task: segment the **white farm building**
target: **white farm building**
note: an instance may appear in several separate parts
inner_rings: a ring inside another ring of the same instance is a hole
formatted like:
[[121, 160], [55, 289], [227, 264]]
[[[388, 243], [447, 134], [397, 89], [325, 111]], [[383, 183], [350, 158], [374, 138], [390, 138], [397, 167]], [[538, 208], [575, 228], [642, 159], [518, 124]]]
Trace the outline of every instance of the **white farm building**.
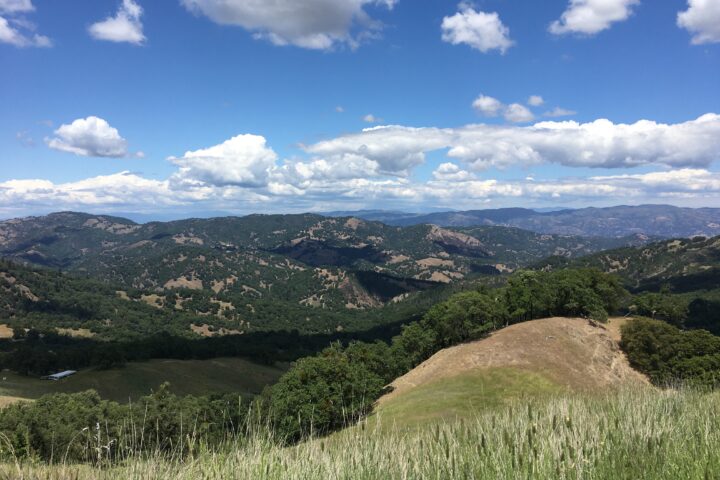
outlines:
[[65, 371], [50, 375], [46, 377], [49, 380], [57, 381], [68, 377], [77, 373], [76, 371], [72, 370], [69, 370]]

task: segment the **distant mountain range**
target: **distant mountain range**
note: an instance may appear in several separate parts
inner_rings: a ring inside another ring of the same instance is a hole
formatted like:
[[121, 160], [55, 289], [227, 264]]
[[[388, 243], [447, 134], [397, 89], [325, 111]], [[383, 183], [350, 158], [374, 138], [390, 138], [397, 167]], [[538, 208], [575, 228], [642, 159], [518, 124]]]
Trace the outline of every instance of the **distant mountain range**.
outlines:
[[[368, 220], [379, 221], [389, 225], [402, 226], [425, 224], [432, 224], [444, 227], [462, 227], [488, 225], [515, 227], [540, 233], [597, 237], [624, 237], [636, 234], [667, 238], [720, 235], [720, 208], [683, 208], [666, 205], [640, 205], [553, 211], [539, 211], [522, 208], [511, 208], [463, 211], [454, 211], [419, 214], [372, 210], [353, 212], [342, 212], [343, 216], [351, 215]], [[341, 212], [333, 212], [327, 215], [333, 215]]]
[[415, 293], [485, 275], [496, 275], [529, 265], [551, 256], [574, 258], [603, 250], [645, 244], [651, 239], [641, 234], [622, 238], [585, 237], [534, 233], [512, 227], [492, 226], [445, 228], [426, 224], [398, 227], [351, 217], [333, 218], [310, 214], [294, 215], [257, 215], [139, 224], [125, 218], [69, 212], [62, 212], [40, 217], [28, 217], [0, 222], [0, 256], [19, 263], [57, 269], [116, 286], [121, 297], [144, 301], [152, 306], [213, 315], [255, 325], [277, 321], [279, 309], [287, 317], [312, 318], [332, 312], [374, 308], [405, 301]]

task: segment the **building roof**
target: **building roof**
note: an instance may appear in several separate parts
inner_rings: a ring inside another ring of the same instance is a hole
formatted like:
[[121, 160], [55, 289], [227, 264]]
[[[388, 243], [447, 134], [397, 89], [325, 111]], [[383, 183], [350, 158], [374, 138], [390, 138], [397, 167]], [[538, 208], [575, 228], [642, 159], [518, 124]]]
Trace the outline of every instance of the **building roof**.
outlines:
[[66, 371], [60, 372], [55, 374], [49, 375], [48, 378], [53, 379], [59, 379], [67, 377], [77, 373], [76, 371], [72, 370], [68, 370]]

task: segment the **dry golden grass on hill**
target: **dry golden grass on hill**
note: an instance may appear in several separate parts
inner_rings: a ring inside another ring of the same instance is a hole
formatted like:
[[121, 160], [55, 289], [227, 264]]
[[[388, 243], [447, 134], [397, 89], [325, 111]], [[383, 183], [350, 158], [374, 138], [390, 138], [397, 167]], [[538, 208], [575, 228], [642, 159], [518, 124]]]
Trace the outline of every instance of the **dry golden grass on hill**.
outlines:
[[613, 388], [650, 384], [645, 377], [631, 368], [625, 356], [619, 347], [619, 325], [626, 319], [612, 319], [607, 326], [594, 323], [578, 318], [550, 318], [517, 324], [495, 332], [488, 338], [444, 349], [408, 373], [393, 382], [394, 391], [379, 400], [380, 407], [420, 388], [428, 388], [436, 382], [446, 382], [456, 377], [471, 376], [497, 376], [496, 369], [502, 369], [507, 373], [499, 377], [508, 377], [511, 371], [523, 374], [520, 382], [528, 381], [528, 376], [541, 379], [555, 390], [565, 390], [577, 392], [593, 392]]

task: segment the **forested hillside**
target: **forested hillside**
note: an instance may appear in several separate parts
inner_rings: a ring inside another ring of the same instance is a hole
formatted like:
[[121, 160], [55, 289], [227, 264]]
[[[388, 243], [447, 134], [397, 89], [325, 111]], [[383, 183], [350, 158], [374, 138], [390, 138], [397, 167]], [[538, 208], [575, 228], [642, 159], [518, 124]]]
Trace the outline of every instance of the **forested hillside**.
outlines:
[[207, 323], [218, 328], [226, 319], [235, 329], [248, 324], [276, 328], [277, 307], [297, 318], [324, 316], [321, 310], [338, 312], [369, 309], [404, 301], [415, 293], [479, 277], [509, 272], [550, 255], [573, 257], [623, 245], [634, 245], [647, 241], [645, 237], [611, 239], [535, 234], [505, 227], [453, 230], [424, 225], [402, 228], [351, 218], [328, 218], [315, 215], [258, 215], [160, 223], [138, 224], [122, 218], [65, 212], [45, 216], [0, 222], [0, 255], [18, 262], [58, 269], [116, 286], [117, 296], [140, 299], [152, 306], [222, 319]]
[[587, 267], [595, 267], [617, 275], [622, 278], [626, 287], [636, 291], [658, 291], [663, 287], [679, 293], [705, 289], [720, 288], [720, 237], [708, 238], [696, 237], [691, 239], [678, 239], [652, 243], [641, 247], [623, 248], [599, 253], [576, 259], [554, 258], [540, 264], [540, 268]]

